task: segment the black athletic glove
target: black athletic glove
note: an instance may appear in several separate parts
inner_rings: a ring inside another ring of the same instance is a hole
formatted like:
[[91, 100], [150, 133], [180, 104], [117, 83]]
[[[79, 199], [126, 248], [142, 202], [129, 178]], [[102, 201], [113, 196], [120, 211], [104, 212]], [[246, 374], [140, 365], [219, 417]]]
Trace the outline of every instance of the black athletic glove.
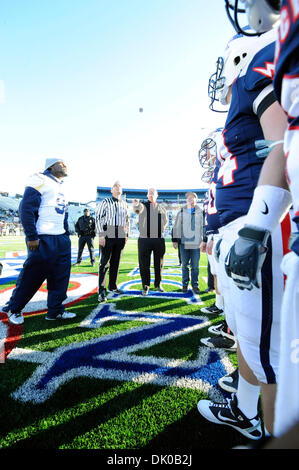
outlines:
[[270, 232], [266, 230], [262, 230], [252, 226], [246, 225], [238, 233], [239, 237], [232, 246], [225, 260], [225, 267], [227, 275], [232, 278], [236, 285], [241, 289], [245, 289], [252, 290], [253, 286], [260, 288], [257, 278], [266, 256], [267, 250], [267, 242], [270, 235]]

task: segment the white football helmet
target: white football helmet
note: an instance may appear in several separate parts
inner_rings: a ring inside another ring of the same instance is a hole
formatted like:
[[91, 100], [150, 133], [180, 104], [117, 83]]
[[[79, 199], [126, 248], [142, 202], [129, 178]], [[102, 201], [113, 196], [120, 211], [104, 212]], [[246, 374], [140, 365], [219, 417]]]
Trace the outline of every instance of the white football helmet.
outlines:
[[[271, 29], [280, 20], [280, 14], [281, 0], [240, 0], [244, 7], [239, 7], [239, 0], [225, 0], [225, 7], [229, 19], [237, 33], [239, 33], [250, 36], [259, 35]], [[246, 32], [246, 29], [240, 25], [240, 19], [244, 13], [248, 23], [255, 32]]]
[[227, 99], [228, 90], [243, 69], [248, 66], [249, 63], [257, 52], [264, 44], [259, 45], [259, 38], [249, 37], [239, 34], [233, 37], [227, 44], [223, 57], [219, 57], [216, 64], [216, 72], [210, 77], [209, 82], [208, 94], [211, 99], [210, 107], [213, 111], [214, 101], [218, 101], [224, 106], [228, 104]]
[[217, 128], [209, 134], [207, 138], [202, 141], [201, 147], [198, 154], [199, 162], [202, 168], [206, 169], [202, 176], [202, 181], [206, 182], [210, 182], [215, 166], [216, 162], [217, 154], [217, 141], [219, 137], [223, 130], [223, 128]]

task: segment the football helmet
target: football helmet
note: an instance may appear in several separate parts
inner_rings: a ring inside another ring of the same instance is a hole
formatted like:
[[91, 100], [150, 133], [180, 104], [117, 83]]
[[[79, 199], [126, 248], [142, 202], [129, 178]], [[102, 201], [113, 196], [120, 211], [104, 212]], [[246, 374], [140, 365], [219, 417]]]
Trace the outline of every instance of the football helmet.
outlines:
[[216, 129], [209, 134], [207, 138], [204, 139], [201, 145], [198, 156], [201, 167], [206, 170], [202, 175], [201, 180], [205, 183], [210, 183], [211, 181], [216, 164], [217, 152], [217, 140], [222, 133], [223, 129], [222, 127]]
[[202, 168], [207, 169], [214, 167], [214, 162], [216, 155], [216, 144], [215, 140], [211, 137], [208, 137], [202, 142], [201, 147], [198, 154], [199, 162]]
[[211, 100], [210, 107], [211, 110], [216, 111], [214, 107], [214, 102], [219, 101], [223, 106], [228, 105], [227, 98], [229, 88], [233, 83], [243, 69], [245, 69], [259, 49], [265, 45], [261, 42], [259, 38], [248, 37], [241, 34], [237, 34], [231, 38], [226, 47], [223, 57], [218, 57], [216, 65], [216, 72], [212, 74], [209, 80], [209, 84], [208, 93]]
[[212, 167], [208, 169], [202, 174], [201, 179], [204, 183], [210, 184], [211, 182], [214, 170], [214, 168]]
[[[230, 21], [237, 33], [246, 35], [247, 36], [256, 36], [268, 31], [278, 22], [280, 15], [281, 0], [241, 0], [243, 7], [239, 6], [239, 0], [225, 0], [225, 6], [227, 15]], [[244, 14], [250, 26], [254, 31], [248, 32], [245, 28], [240, 25], [240, 19]]]

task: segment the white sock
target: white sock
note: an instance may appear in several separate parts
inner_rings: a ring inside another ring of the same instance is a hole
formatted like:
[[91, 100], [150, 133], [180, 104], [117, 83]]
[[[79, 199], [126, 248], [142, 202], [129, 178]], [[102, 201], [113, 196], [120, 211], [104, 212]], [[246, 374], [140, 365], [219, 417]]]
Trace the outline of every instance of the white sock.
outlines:
[[223, 297], [219, 294], [216, 293], [216, 299], [215, 303], [216, 307], [222, 310], [223, 310], [223, 305], [224, 307], [223, 301]]
[[252, 419], [257, 415], [258, 411], [258, 405], [260, 390], [260, 385], [253, 385], [248, 382], [239, 374], [238, 389], [236, 394], [238, 401], [238, 405], [239, 409], [243, 412], [248, 419]]

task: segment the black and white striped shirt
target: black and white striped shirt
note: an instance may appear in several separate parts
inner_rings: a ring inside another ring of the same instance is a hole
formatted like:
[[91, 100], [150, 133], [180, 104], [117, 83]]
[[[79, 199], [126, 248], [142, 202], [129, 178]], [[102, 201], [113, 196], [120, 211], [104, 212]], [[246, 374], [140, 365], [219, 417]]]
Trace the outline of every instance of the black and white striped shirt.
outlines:
[[97, 206], [96, 211], [96, 232], [98, 236], [119, 237], [128, 236], [129, 232], [129, 212], [127, 203], [122, 200], [111, 197], [103, 199]]

